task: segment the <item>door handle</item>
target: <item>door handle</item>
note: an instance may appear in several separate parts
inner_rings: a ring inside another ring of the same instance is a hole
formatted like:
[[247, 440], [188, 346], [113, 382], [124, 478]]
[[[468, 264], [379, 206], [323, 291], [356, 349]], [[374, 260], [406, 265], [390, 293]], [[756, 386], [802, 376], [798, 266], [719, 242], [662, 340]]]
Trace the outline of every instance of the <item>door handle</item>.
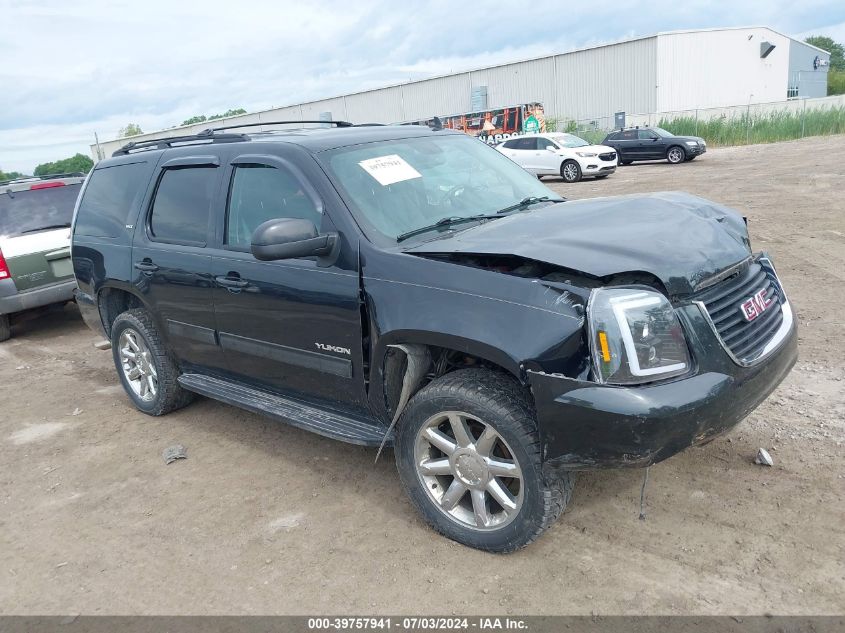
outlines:
[[215, 281], [221, 286], [231, 289], [239, 289], [247, 287], [249, 285], [249, 281], [234, 277], [219, 276], [215, 277]]
[[139, 262], [136, 262], [133, 267], [145, 273], [150, 273], [158, 271], [159, 267], [150, 261], [143, 261]]

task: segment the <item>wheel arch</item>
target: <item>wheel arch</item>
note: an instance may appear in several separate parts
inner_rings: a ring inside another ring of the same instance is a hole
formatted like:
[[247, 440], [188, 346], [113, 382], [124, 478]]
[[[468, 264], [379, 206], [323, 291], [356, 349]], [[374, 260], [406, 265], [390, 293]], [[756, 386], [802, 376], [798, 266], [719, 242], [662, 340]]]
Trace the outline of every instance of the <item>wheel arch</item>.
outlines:
[[101, 320], [106, 334], [110, 336], [113, 323], [119, 314], [133, 308], [145, 308], [153, 314], [144, 298], [134, 287], [121, 284], [114, 284], [106, 283], [96, 290], [96, 301]]

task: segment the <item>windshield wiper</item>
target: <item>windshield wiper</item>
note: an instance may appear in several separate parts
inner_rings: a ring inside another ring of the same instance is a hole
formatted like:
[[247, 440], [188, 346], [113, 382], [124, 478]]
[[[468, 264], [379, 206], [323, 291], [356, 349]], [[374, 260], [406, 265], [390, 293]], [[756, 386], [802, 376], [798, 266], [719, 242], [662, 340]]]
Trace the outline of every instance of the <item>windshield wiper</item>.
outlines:
[[65, 223], [63, 224], [47, 225], [45, 226], [34, 228], [24, 230], [19, 233], [23, 234], [39, 231], [64, 228], [68, 228], [72, 225], [69, 223]]
[[535, 196], [529, 196], [516, 203], [499, 210], [496, 213], [501, 215], [513, 211], [526, 208], [529, 206], [542, 202], [565, 202], [565, 199], [561, 198], [551, 198], [548, 196], [543, 196], [539, 197]]
[[488, 219], [493, 219], [501, 217], [500, 215], [481, 214], [472, 216], [454, 216], [444, 217], [432, 224], [420, 227], [401, 234], [396, 237], [396, 241], [400, 242], [416, 235], [441, 228], [446, 228], [457, 224], [474, 221]]

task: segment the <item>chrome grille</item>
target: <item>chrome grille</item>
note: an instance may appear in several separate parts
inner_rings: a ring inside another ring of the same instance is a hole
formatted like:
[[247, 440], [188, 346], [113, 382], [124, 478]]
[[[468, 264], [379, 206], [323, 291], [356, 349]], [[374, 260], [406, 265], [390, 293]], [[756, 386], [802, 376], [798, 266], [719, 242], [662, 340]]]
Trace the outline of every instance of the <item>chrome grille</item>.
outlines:
[[[695, 299], [703, 304], [722, 343], [735, 358], [744, 363], [752, 362], [760, 357], [768, 344], [778, 331], [784, 320], [782, 305], [784, 298], [777, 279], [773, 271], [757, 262], [752, 262], [749, 266], [698, 295]], [[750, 321], [746, 320], [740, 307], [742, 303], [761, 290], [765, 290], [765, 298], [773, 300], [766, 310]]]

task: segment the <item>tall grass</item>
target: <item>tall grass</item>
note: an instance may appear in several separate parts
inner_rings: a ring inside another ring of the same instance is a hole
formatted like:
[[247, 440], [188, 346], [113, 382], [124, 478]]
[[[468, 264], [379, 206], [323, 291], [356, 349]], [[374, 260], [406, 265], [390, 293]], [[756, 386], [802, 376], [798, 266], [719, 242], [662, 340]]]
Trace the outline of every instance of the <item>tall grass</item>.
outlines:
[[702, 137], [712, 146], [742, 145], [746, 144], [765, 143], [802, 138], [806, 136], [828, 135], [845, 133], [845, 106], [827, 109], [792, 112], [784, 110], [765, 113], [750, 113], [737, 116], [702, 120], [689, 116], [660, 120], [659, 126], [677, 135]]

